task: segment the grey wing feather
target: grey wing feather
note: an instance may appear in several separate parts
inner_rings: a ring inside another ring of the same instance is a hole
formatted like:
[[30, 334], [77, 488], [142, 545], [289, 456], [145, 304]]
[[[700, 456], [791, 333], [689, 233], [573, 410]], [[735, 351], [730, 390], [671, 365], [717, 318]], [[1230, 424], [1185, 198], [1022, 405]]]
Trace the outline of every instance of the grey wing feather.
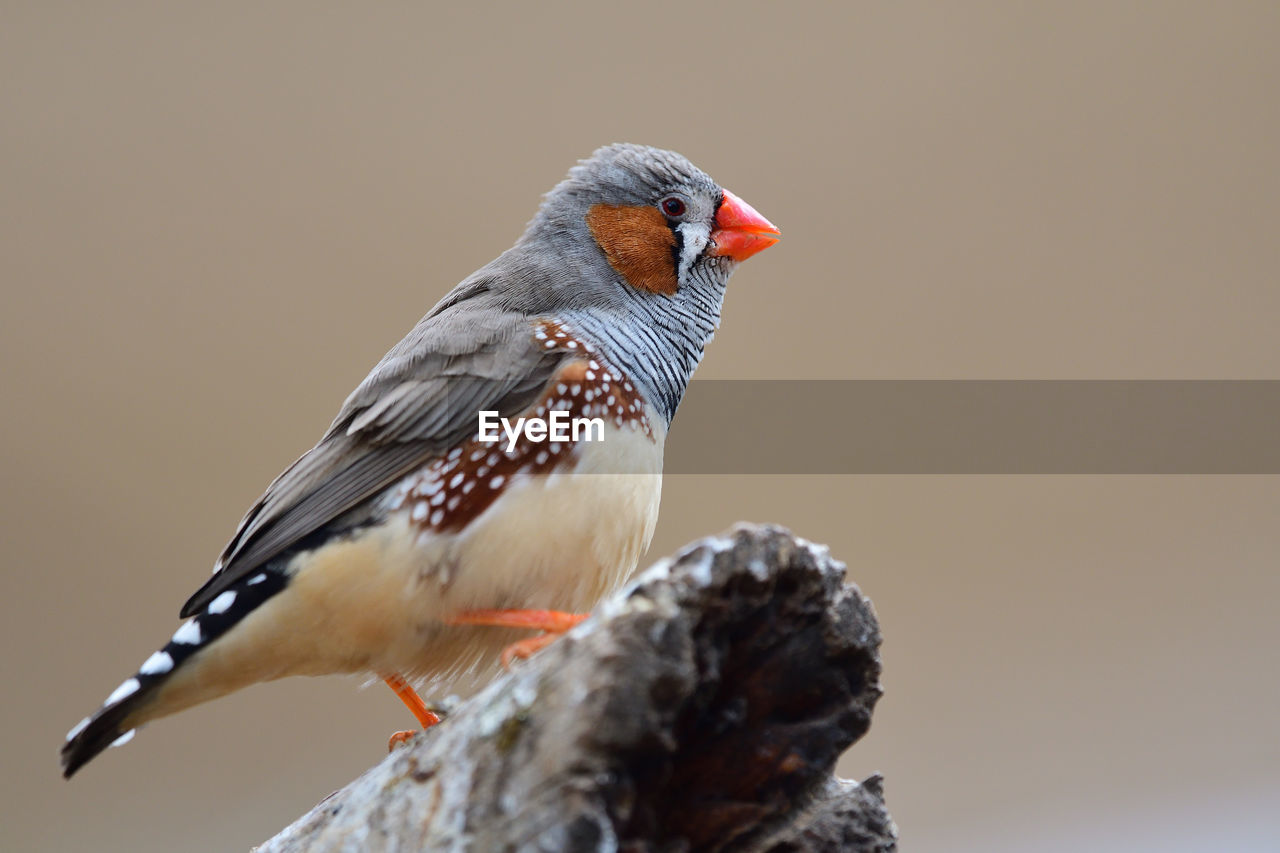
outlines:
[[192, 615], [241, 578], [375, 496], [475, 432], [478, 409], [497, 410], [505, 417], [520, 414], [537, 400], [567, 354], [536, 347], [527, 315], [493, 304], [482, 287], [469, 299], [447, 298], [386, 355], [348, 399], [322, 439], [275, 480], [243, 520], [220, 560], [221, 569], [183, 605], [182, 617]]

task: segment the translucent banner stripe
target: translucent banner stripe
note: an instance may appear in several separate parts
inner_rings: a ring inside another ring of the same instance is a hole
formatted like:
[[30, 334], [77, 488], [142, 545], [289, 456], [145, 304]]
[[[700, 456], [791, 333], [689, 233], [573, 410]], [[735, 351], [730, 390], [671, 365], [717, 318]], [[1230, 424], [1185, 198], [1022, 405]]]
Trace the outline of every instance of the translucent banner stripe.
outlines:
[[887, 381], [694, 381], [678, 413], [668, 440], [664, 470], [674, 474], [1280, 474], [1280, 380]]

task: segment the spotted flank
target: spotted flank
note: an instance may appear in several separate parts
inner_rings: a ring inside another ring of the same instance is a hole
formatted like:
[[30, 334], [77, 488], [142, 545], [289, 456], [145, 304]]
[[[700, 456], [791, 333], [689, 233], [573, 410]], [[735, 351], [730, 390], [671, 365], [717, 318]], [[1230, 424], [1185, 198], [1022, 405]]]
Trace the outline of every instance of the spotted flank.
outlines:
[[[387, 497], [387, 510], [395, 511], [408, 508], [411, 522], [423, 532], [459, 531], [488, 508], [515, 477], [550, 473], [569, 464], [578, 450], [573, 443], [528, 440], [524, 435], [510, 450], [505, 435], [495, 440], [474, 440], [459, 446], [401, 482]], [[581, 358], [570, 361], [558, 371], [537, 403], [525, 414], [542, 420], [552, 412], [563, 412], [573, 418], [598, 418], [617, 429], [637, 430], [654, 439], [645, 400], [627, 377], [604, 361], [589, 343], [583, 342], [556, 321], [542, 321], [534, 326], [534, 336], [539, 346], [578, 353]]]
[[227, 632], [246, 615], [284, 588], [287, 582], [285, 575], [270, 570], [260, 572], [219, 595], [202, 612], [183, 623], [165, 645], [146, 659], [136, 673], [111, 692], [100, 709], [71, 728], [61, 752], [63, 775], [68, 778], [87, 762], [107, 748], [126, 744], [135, 734], [137, 716], [155, 696], [156, 692], [177, 669]]

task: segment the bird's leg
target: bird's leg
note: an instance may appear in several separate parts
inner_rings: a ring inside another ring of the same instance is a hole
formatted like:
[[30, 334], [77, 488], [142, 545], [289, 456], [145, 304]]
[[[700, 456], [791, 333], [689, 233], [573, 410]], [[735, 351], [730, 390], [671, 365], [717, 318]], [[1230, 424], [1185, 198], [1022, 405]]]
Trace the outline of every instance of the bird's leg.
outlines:
[[532, 628], [554, 633], [563, 633], [585, 620], [588, 614], [578, 614], [547, 610], [479, 609], [458, 612], [447, 620], [450, 624]]
[[556, 638], [587, 618], [588, 614], [578, 614], [546, 610], [516, 610], [482, 609], [459, 612], [447, 620], [450, 624], [463, 625], [479, 625], [501, 627], [531, 628], [540, 630], [545, 633], [513, 643], [502, 651], [501, 660], [503, 667], [507, 669], [514, 658], [527, 658], [551, 643]]
[[[391, 674], [383, 677], [385, 683], [389, 686], [416, 717], [424, 730], [441, 722], [441, 717], [425, 703], [410, 684], [400, 674]], [[392, 734], [388, 742], [388, 751], [406, 742], [417, 733], [413, 731], [399, 731]]]

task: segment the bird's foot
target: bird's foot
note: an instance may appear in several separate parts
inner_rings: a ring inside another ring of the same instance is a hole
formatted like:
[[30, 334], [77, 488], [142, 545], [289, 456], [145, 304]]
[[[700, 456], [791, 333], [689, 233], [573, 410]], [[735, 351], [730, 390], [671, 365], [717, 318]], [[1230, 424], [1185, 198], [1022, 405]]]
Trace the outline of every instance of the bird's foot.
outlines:
[[504, 649], [500, 658], [503, 668], [509, 668], [513, 659], [525, 659], [551, 643], [559, 636], [585, 620], [589, 614], [579, 614], [545, 610], [469, 610], [456, 614], [448, 620], [450, 624], [527, 628], [539, 629], [545, 633], [511, 644]]
[[[399, 674], [384, 675], [384, 681], [396, 694], [414, 715], [424, 730], [441, 722], [442, 717], [425, 703], [410, 684]], [[413, 731], [399, 731], [392, 734], [388, 742], [388, 751], [406, 743], [417, 733]]]
[[526, 659], [552, 642], [561, 634], [548, 632], [518, 641], [508, 646], [502, 651], [500, 659], [504, 669], [509, 669], [513, 659]]
[[392, 752], [399, 746], [407, 745], [408, 743], [419, 732], [412, 730], [404, 730], [395, 732], [391, 735], [388, 741], [388, 752]]

